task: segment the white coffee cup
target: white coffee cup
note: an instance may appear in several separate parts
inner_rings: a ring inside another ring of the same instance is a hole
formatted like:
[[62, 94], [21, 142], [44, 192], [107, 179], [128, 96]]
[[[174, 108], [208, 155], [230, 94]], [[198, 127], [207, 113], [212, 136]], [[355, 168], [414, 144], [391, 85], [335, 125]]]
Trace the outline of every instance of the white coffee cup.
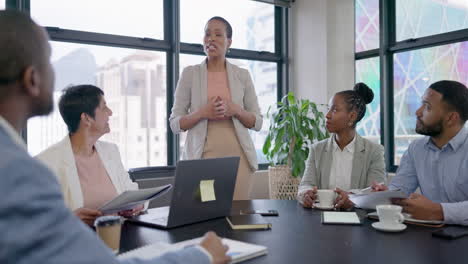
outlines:
[[378, 205], [376, 206], [378, 217], [379, 215], [379, 220], [383, 225], [391, 227], [400, 224], [404, 221], [404, 217], [402, 213], [402, 207], [397, 205]]
[[336, 193], [334, 190], [330, 190], [320, 189], [321, 190], [317, 190], [317, 192], [319, 203], [318, 205], [321, 207], [333, 207], [336, 197]]

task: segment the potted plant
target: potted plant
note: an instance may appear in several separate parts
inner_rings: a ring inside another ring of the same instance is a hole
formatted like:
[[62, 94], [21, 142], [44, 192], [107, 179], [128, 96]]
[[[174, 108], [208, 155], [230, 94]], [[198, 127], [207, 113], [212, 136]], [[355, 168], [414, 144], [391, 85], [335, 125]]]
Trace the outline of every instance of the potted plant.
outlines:
[[305, 168], [305, 162], [309, 154], [309, 144], [329, 137], [328, 133], [325, 129], [325, 118], [323, 113], [319, 111], [316, 104], [306, 99], [296, 99], [293, 93], [289, 92], [281, 101], [277, 103], [277, 107], [271, 114], [272, 108], [270, 107], [267, 113], [267, 117], [272, 121], [263, 147], [263, 152], [270, 163], [269, 170], [270, 192], [270, 198], [275, 199], [295, 199], [297, 193], [297, 189]]

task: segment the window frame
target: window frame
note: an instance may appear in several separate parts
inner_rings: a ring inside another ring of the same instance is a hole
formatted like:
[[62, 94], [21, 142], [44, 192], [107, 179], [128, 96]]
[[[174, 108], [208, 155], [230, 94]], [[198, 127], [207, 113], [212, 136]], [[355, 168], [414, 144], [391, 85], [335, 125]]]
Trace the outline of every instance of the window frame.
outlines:
[[434, 35], [417, 38], [412, 38], [400, 41], [396, 41], [396, 1], [379, 0], [379, 23], [380, 21], [379, 34], [380, 44], [378, 49], [374, 49], [360, 52], [355, 52], [355, 61], [376, 57], [380, 57], [380, 78], [381, 100], [381, 142], [385, 147], [385, 157], [386, 171], [395, 173], [398, 167], [395, 163], [395, 152], [394, 117], [393, 107], [394, 105], [394, 85], [393, 81], [394, 75], [394, 71], [393, 66], [395, 53], [417, 50], [444, 45], [468, 41], [468, 28]]
[[[166, 53], [166, 81], [167, 93], [166, 91], [167, 113], [169, 114], [172, 108], [174, 101], [174, 94], [179, 76], [179, 54], [185, 54], [204, 55], [202, 44], [197, 44], [185, 43], [180, 41], [180, 0], [163, 0], [163, 7], [164, 39], [142, 38], [76, 30], [65, 29], [57, 27], [47, 27], [45, 28], [49, 35], [51, 41], [67, 42], [81, 44], [88, 44], [102, 46], [137, 49], [164, 52]], [[288, 58], [289, 50], [288, 43], [289, 27], [288, 23], [289, 19], [288, 1], [283, 1], [274, 6], [274, 14], [275, 52], [247, 50], [248, 49], [232, 49], [226, 58], [242, 59], [258, 61], [273, 62], [277, 64], [277, 102], [288, 92], [289, 72], [289, 65]], [[166, 121], [167, 139], [167, 166], [175, 165], [179, 158], [179, 136], [173, 134], [170, 127], [168, 118]], [[30, 14], [30, 0], [2, 0], [6, 2], [6, 9], [13, 9], [22, 11]], [[24, 128], [22, 135], [25, 140], [27, 139], [27, 129]], [[269, 164], [259, 164], [260, 169], [266, 169]]]

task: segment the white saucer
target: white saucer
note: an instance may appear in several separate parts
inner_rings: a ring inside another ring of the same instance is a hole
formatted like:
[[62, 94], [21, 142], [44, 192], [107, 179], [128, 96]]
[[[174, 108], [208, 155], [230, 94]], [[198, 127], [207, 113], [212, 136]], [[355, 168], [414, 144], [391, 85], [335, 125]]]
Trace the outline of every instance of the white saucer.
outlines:
[[332, 206], [321, 206], [317, 204], [315, 205], [314, 206], [315, 209], [326, 210], [333, 210], [335, 208], [332, 204]]
[[408, 227], [404, 224], [398, 224], [394, 226], [388, 226], [384, 225], [380, 222], [374, 222], [373, 224], [372, 222], [372, 227], [380, 231], [389, 232], [400, 232], [406, 229]]

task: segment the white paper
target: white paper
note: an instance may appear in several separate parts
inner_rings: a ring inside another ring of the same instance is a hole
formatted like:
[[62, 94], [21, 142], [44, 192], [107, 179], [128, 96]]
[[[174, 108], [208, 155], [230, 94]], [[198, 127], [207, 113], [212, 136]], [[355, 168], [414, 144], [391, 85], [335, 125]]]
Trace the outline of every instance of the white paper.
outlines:
[[398, 190], [392, 191], [388, 190], [388, 191], [373, 192], [366, 194], [350, 194], [349, 197], [351, 201], [355, 204], [355, 207], [365, 209], [371, 209], [375, 210], [377, 205], [387, 204], [391, 204], [391, 198], [406, 198], [409, 196], [404, 193]]
[[170, 189], [172, 185], [168, 184], [160, 187], [151, 188], [139, 190], [126, 191], [121, 194], [98, 209], [100, 211], [104, 214], [110, 214], [122, 211], [131, 209], [140, 204], [142, 204], [155, 198], [166, 192]]
[[326, 223], [334, 223], [353, 224], [359, 224], [360, 220], [358, 216], [355, 212], [323, 212], [323, 222]]
[[[166, 243], [160, 242], [139, 248], [122, 254], [118, 256], [118, 259], [122, 259], [137, 258], [147, 260], [149, 260], [166, 253], [172, 251], [179, 250], [185, 247], [199, 244], [202, 238], [196, 238], [189, 240], [183, 241], [172, 245]], [[232, 259], [232, 263], [238, 263], [248, 259], [267, 254], [267, 248], [263, 246], [252, 244], [234, 240], [223, 238], [222, 240], [223, 244], [228, 245], [229, 249], [227, 253]]]

